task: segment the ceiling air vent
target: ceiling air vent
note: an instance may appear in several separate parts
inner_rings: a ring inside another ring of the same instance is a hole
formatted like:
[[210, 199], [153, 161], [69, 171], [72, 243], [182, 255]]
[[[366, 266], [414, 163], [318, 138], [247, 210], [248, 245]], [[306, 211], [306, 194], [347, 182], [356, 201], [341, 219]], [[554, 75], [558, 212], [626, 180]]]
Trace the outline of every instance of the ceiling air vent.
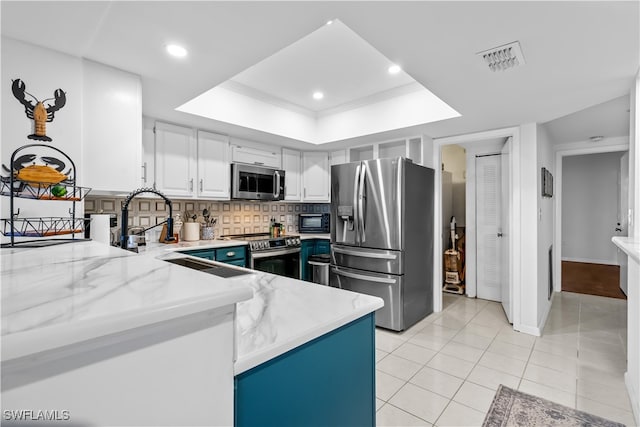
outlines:
[[524, 57], [518, 41], [477, 53], [484, 59], [485, 62], [492, 71], [501, 71], [516, 67], [525, 64]]

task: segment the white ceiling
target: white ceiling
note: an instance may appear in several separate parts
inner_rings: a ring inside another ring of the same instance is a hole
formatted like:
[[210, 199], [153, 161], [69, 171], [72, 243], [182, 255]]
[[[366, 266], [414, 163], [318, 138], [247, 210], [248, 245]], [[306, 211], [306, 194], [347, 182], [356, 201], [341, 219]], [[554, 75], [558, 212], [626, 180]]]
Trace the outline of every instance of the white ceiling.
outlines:
[[[232, 77], [231, 81], [303, 108], [312, 112], [317, 112], [333, 108], [407, 85], [412, 84], [416, 81], [403, 71], [391, 76], [387, 70], [393, 63], [341, 22], [333, 19], [330, 25], [325, 24], [304, 37], [255, 65]], [[312, 98], [313, 91], [322, 91], [325, 96], [321, 101]]]
[[[288, 2], [128, 1], [109, 2], [1, 1], [2, 35], [97, 61], [141, 75], [143, 84], [143, 113], [148, 116], [256, 140], [287, 145], [304, 144], [285, 138], [180, 112], [173, 109], [214, 86], [219, 85], [315, 31], [331, 19], [338, 19], [386, 58], [402, 65], [405, 72], [460, 113], [461, 117], [379, 134], [375, 138], [421, 133], [441, 137], [534, 122], [554, 121], [552, 134], [570, 141], [580, 140], [589, 124], [588, 135], [618, 136], [628, 134], [628, 115], [621, 118], [619, 108], [628, 92], [639, 65], [639, 3], [635, 1], [538, 2], [428, 1]], [[492, 73], [475, 53], [516, 40], [520, 41], [527, 64], [514, 70]], [[182, 43], [189, 51], [188, 57], [178, 62], [164, 54], [164, 46], [170, 42]], [[289, 76], [264, 76], [270, 87], [295, 91], [297, 83]], [[307, 63], [291, 65], [300, 69], [322, 69], [317, 57]], [[305, 97], [309, 91], [301, 86], [296, 96]], [[586, 109], [586, 119], [576, 113]], [[354, 138], [346, 143], [357, 143], [363, 138]], [[353, 89], [366, 89], [364, 82]], [[595, 123], [592, 107], [598, 111]], [[347, 93], [353, 84], [340, 91]]]

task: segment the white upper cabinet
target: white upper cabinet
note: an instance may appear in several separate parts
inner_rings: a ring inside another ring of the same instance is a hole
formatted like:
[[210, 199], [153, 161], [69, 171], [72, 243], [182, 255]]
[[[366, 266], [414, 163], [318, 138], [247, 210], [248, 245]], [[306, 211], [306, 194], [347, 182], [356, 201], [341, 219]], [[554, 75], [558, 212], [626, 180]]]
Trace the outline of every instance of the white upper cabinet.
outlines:
[[225, 136], [203, 131], [198, 131], [197, 142], [197, 168], [198, 172], [197, 193], [198, 197], [204, 198], [229, 199], [230, 195], [230, 177], [229, 138]]
[[303, 194], [302, 201], [311, 202], [330, 202], [330, 184], [329, 161], [329, 154], [326, 152], [304, 152], [302, 156], [303, 174]]
[[347, 163], [348, 161], [347, 154], [347, 150], [343, 149], [344, 150], [338, 150], [330, 152], [330, 166]]
[[380, 142], [349, 148], [349, 161], [359, 161], [383, 158], [402, 157], [410, 159], [417, 164], [423, 164], [423, 157], [424, 135], [396, 140]]
[[301, 175], [300, 171], [301, 165], [301, 154], [299, 151], [282, 148], [282, 167], [285, 172], [285, 200], [296, 201], [301, 201]]
[[110, 192], [130, 192], [140, 186], [142, 172], [142, 118], [141, 83], [140, 76], [88, 60], [83, 60], [83, 97], [82, 101], [83, 121], [83, 151], [81, 169], [83, 178], [81, 185], [91, 187], [93, 193]]
[[164, 123], [156, 122], [155, 131], [155, 164], [156, 188], [167, 196], [190, 197], [195, 194], [196, 188], [196, 143], [193, 129]]
[[155, 124], [154, 120], [147, 117], [143, 117], [142, 144], [142, 164], [141, 187], [151, 188], [155, 188], [155, 137], [154, 130]]
[[279, 148], [270, 149], [266, 145], [264, 149], [243, 145], [232, 145], [232, 162], [250, 164], [260, 166], [264, 166], [279, 169], [281, 168], [281, 153]]

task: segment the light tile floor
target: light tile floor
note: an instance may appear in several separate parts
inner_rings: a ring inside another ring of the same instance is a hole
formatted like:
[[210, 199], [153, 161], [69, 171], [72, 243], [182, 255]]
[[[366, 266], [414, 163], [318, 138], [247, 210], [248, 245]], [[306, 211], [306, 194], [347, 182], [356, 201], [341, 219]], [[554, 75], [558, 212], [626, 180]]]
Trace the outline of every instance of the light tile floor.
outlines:
[[499, 303], [449, 294], [443, 294], [444, 311], [429, 316], [401, 334], [381, 329], [376, 329], [377, 426], [481, 426], [499, 384], [541, 397], [631, 426], [635, 425], [623, 378], [626, 367], [626, 300], [608, 298], [564, 292], [555, 294], [553, 303], [542, 337], [537, 337], [513, 331]]

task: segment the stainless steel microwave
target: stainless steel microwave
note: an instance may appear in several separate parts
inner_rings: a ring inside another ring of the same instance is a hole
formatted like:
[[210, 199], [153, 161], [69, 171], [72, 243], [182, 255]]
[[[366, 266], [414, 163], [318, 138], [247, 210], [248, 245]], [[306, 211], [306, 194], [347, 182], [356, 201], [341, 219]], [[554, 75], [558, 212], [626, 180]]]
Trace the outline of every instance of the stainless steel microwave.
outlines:
[[236, 163], [232, 163], [231, 168], [231, 199], [259, 200], [283, 200], [285, 189], [285, 171], [266, 167]]
[[330, 213], [311, 213], [309, 214], [299, 214], [298, 231], [300, 233], [330, 233]]

